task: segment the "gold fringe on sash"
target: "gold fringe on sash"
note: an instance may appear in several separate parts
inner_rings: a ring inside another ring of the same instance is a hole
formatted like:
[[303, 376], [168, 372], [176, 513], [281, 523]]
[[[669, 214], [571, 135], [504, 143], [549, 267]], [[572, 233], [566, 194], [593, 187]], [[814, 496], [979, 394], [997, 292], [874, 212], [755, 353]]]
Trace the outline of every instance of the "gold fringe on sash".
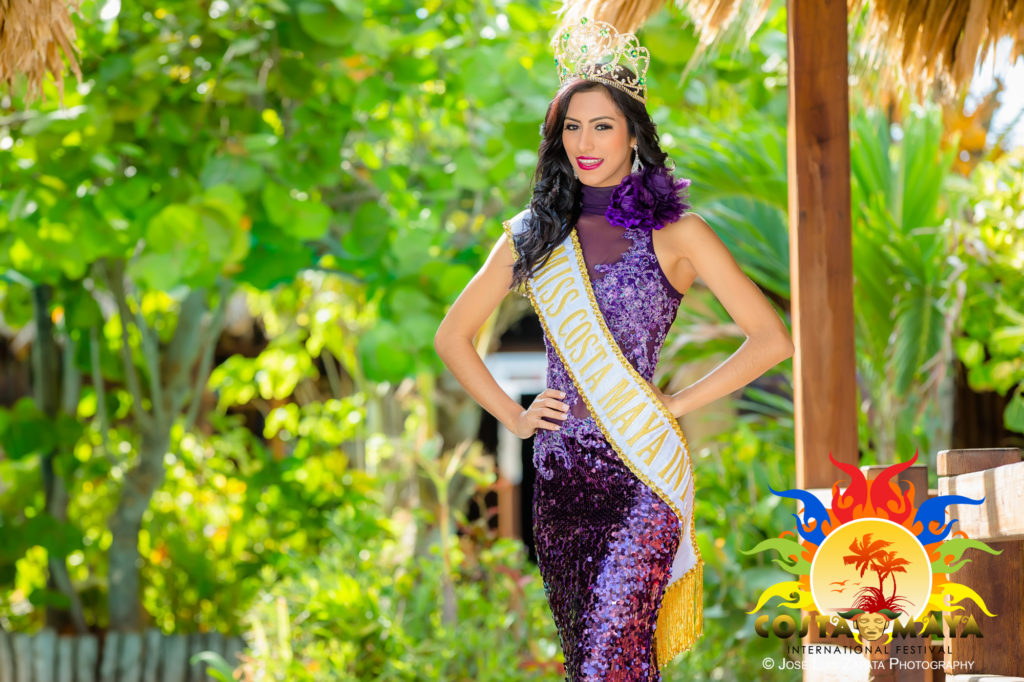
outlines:
[[703, 634], [703, 559], [698, 555], [697, 563], [681, 578], [666, 588], [658, 614], [655, 634], [658, 666], [661, 670], [678, 655], [689, 649]]

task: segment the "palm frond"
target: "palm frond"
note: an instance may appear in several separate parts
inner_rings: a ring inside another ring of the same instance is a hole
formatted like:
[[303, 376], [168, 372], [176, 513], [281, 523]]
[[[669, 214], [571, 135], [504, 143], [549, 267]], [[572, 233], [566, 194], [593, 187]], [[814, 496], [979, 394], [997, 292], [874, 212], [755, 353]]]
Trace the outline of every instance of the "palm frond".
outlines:
[[[871, 0], [848, 0], [847, 11], [858, 20], [864, 15], [867, 24], [863, 33], [868, 38], [860, 47], [857, 63], [866, 71], [882, 73], [882, 88], [897, 86], [911, 90], [920, 97], [937, 85], [937, 95], [949, 99], [966, 90], [972, 79], [976, 64], [985, 58], [998, 41], [1007, 37], [1011, 42], [1010, 63], [1024, 54], [1024, 0]], [[715, 43], [737, 24], [749, 39], [764, 20], [771, 5], [771, 0], [748, 4], [737, 0], [676, 0], [675, 4], [695, 24], [702, 51]], [[564, 23], [574, 23], [584, 16], [609, 22], [621, 31], [634, 31], [663, 6], [663, 0], [627, 0], [620, 2], [605, 0], [565, 0], [560, 11]]]
[[56, 82], [61, 103], [63, 104], [65, 59], [80, 82], [82, 76], [76, 57], [75, 28], [70, 16], [70, 9], [78, 10], [78, 0], [0, 0], [0, 83], [10, 89], [20, 74], [27, 78], [25, 105], [40, 96], [46, 75], [50, 74]]

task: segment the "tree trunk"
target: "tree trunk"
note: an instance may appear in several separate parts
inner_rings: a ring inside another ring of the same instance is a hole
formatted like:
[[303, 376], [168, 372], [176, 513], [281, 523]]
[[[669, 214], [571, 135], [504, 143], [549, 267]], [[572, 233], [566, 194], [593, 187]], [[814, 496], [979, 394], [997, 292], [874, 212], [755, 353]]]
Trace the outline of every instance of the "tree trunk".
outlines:
[[143, 432], [137, 464], [125, 474], [119, 502], [110, 522], [112, 542], [109, 552], [108, 600], [109, 604], [110, 628], [117, 631], [141, 631], [145, 625], [141, 597], [139, 570], [141, 563], [138, 547], [138, 537], [143, 517], [155, 492], [162, 484], [165, 476], [164, 459], [170, 443], [170, 426], [156, 423], [153, 429]]
[[117, 631], [140, 631], [146, 625], [142, 604], [139, 572], [142, 564], [138, 549], [138, 537], [144, 515], [154, 494], [165, 479], [164, 458], [170, 447], [171, 428], [191, 398], [193, 404], [185, 415], [184, 428], [188, 430], [195, 419], [200, 397], [208, 381], [214, 348], [223, 326], [224, 310], [230, 291], [226, 282], [221, 281], [220, 300], [206, 326], [202, 322], [207, 309], [204, 289], [192, 289], [182, 302], [174, 335], [161, 354], [155, 332], [146, 325], [143, 315], [133, 316], [125, 296], [123, 274], [120, 265], [111, 281], [122, 321], [125, 344], [127, 338], [126, 327], [131, 319], [142, 336], [143, 355], [150, 370], [149, 381], [151, 413], [143, 412], [141, 387], [129, 348], [122, 347], [125, 368], [132, 380], [133, 399], [137, 401], [136, 426], [141, 437], [137, 462], [125, 475], [117, 507], [110, 520], [112, 542], [109, 553], [108, 597], [111, 629]]
[[[50, 311], [52, 288], [49, 284], [33, 287], [33, 302], [36, 339], [32, 347], [33, 381], [33, 393], [40, 410], [55, 422], [61, 411], [60, 355]], [[83, 607], [70, 579], [65, 556], [47, 547], [47, 589], [64, 594], [69, 600], [68, 609], [47, 605], [45, 612], [46, 626], [61, 631], [71, 626], [79, 635], [87, 631]], [[68, 494], [65, 482], [55, 470], [55, 459], [60, 453], [59, 448], [42, 454], [40, 458], [40, 473], [46, 512], [60, 523], [67, 523]], [[63, 389], [75, 396], [74, 402], [77, 407], [77, 382], [67, 381]], [[66, 374], [72, 377], [73, 371]]]

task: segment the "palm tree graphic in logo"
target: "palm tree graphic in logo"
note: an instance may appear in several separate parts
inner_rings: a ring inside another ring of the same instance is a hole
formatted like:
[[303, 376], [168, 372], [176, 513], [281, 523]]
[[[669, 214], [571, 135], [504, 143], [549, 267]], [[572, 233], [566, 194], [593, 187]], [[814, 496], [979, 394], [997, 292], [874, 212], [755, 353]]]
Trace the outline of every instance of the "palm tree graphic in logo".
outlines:
[[[849, 546], [850, 553], [842, 557], [845, 565], [853, 565], [863, 579], [868, 570], [874, 572], [878, 579], [878, 586], [865, 586], [858, 590], [853, 607], [837, 614], [844, 618], [853, 620], [863, 639], [870, 642], [879, 639], [884, 635], [889, 623], [904, 611], [909, 602], [897, 593], [896, 573], [906, 573], [906, 568], [911, 563], [896, 552], [885, 549], [893, 542], [879, 539], [872, 541], [872, 533], [866, 533], [853, 541]], [[884, 592], [886, 579], [891, 577], [893, 591], [887, 597]]]

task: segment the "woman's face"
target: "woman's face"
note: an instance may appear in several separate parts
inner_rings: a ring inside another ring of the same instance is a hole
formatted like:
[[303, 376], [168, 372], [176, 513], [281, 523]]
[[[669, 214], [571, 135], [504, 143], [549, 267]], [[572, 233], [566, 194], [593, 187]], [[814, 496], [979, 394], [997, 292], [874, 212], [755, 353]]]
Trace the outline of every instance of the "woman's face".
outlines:
[[567, 155], [581, 182], [590, 186], [601, 187], [618, 185], [631, 169], [631, 149], [636, 137], [629, 135], [625, 118], [603, 86], [574, 94], [569, 103], [562, 131], [562, 141]]

